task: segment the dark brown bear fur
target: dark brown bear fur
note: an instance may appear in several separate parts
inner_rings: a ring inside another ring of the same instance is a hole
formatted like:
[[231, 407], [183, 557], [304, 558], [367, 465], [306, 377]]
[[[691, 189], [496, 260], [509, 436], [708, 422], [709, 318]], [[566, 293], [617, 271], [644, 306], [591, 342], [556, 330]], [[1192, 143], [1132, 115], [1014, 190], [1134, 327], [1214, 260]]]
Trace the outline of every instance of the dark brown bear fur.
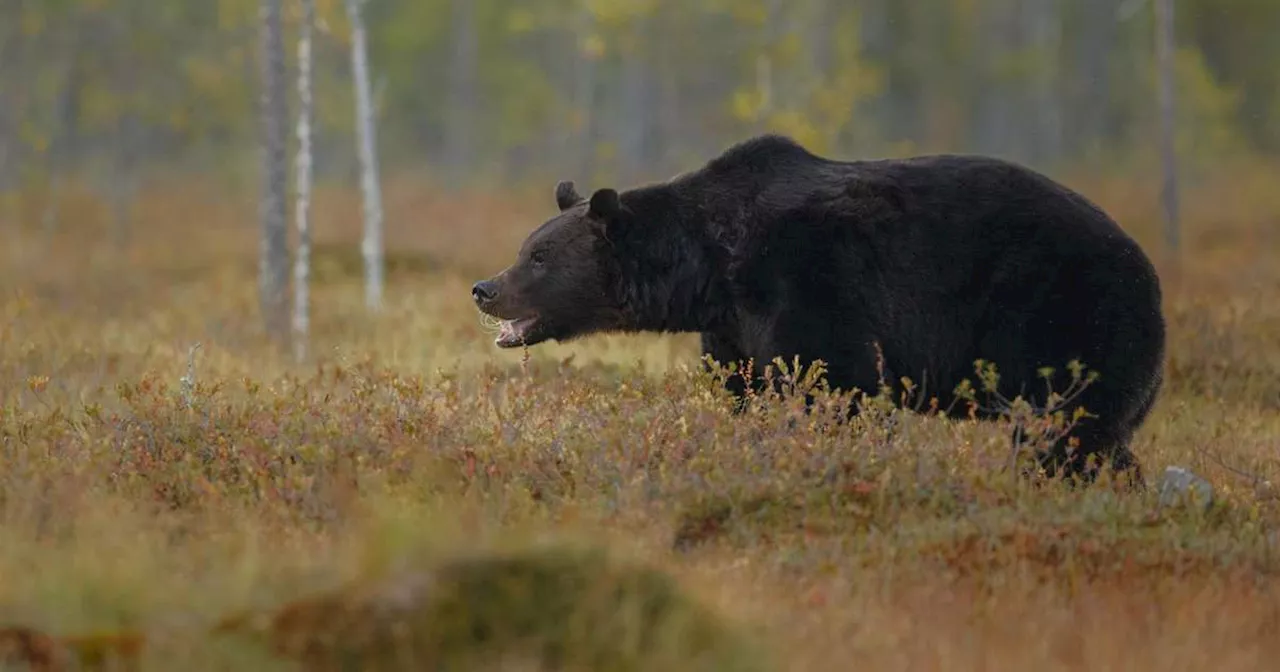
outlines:
[[[905, 375], [947, 407], [958, 382], [974, 378], [974, 361], [983, 359], [996, 365], [1005, 397], [1023, 394], [1041, 405], [1046, 384], [1037, 371], [1053, 366], [1055, 391], [1067, 386], [1066, 364], [1076, 359], [1101, 376], [1075, 401], [1091, 413], [1072, 431], [1080, 446], [1070, 456], [1062, 443], [1042, 457], [1047, 470], [1087, 476], [1083, 459], [1096, 454], [1142, 478], [1127, 444], [1150, 411], [1161, 385], [1165, 338], [1159, 279], [1144, 252], [1107, 214], [1079, 194], [1035, 171], [1006, 161], [979, 156], [937, 155], [898, 160], [838, 161], [816, 156], [786, 137], [767, 135], [741, 142], [699, 169], [664, 182], [622, 191], [600, 189], [584, 200], [569, 181], [556, 186], [558, 213], [527, 237], [512, 267], [472, 288], [476, 304], [486, 313], [508, 321], [497, 344], [512, 347], [603, 332], [699, 332], [704, 352], [722, 364], [753, 359], [756, 372], [775, 358], [825, 361], [830, 386], [872, 392], [879, 386], [875, 344], [881, 348], [888, 382]], [[746, 389], [740, 378], [729, 385], [739, 395]]]

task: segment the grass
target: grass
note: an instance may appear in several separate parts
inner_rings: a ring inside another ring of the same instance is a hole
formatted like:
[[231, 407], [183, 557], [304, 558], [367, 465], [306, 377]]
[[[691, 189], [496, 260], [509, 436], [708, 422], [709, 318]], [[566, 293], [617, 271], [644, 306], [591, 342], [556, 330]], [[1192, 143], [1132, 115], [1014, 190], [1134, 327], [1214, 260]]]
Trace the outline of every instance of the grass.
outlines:
[[356, 195], [338, 187], [319, 192], [311, 361], [299, 365], [261, 337], [257, 315], [253, 202], [194, 183], [160, 184], [142, 197], [128, 247], [113, 247], [101, 207], [87, 194], [69, 191], [58, 233], [39, 232], [39, 200], [28, 194], [3, 222], [0, 289], [0, 656], [126, 656], [142, 669], [335, 669], [354, 659], [368, 669], [415, 669], [396, 654], [472, 669], [689, 669], [1265, 669], [1278, 653], [1277, 500], [1271, 488], [1280, 423], [1279, 199], [1276, 166], [1225, 171], [1187, 193], [1184, 259], [1175, 265], [1161, 252], [1152, 181], [1111, 178], [1067, 180], [1104, 205], [1153, 252], [1163, 276], [1170, 342], [1165, 392], [1134, 447], [1153, 482], [1168, 464], [1187, 466], [1216, 484], [1212, 505], [1161, 507], [1155, 495], [1029, 486], [1006, 473], [1008, 430], [997, 425], [947, 421], [879, 408], [848, 427], [826, 426], [787, 402], [738, 416], [698, 364], [694, 337], [603, 336], [521, 352], [498, 351], [469, 301], [469, 285], [504, 266], [527, 231], [553, 209], [551, 195], [439, 194], [404, 176], [387, 186], [389, 282], [385, 311], [370, 317], [361, 306]]

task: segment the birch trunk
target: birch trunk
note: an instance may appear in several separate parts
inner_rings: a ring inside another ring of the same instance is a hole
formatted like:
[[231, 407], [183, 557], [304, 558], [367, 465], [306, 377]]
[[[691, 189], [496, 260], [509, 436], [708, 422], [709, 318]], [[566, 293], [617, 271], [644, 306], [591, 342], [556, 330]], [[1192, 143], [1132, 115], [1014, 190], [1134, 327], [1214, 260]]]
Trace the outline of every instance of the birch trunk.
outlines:
[[299, 112], [297, 119], [296, 192], [295, 217], [298, 239], [293, 271], [294, 289], [293, 333], [295, 358], [299, 363], [306, 359], [309, 336], [309, 283], [311, 234], [309, 214], [313, 172], [312, 141], [313, 97], [312, 92], [312, 36], [315, 19], [315, 0], [301, 0], [302, 16], [298, 41], [298, 81]]
[[352, 29], [352, 62], [355, 90], [357, 135], [364, 209], [364, 229], [362, 251], [365, 267], [366, 307], [375, 311], [381, 308], [383, 292], [383, 219], [377, 161], [375, 126], [367, 59], [366, 35], [362, 14], [364, 0], [346, 0], [346, 7]]
[[1062, 35], [1062, 23], [1061, 8], [1058, 0], [1034, 0], [1025, 4], [1023, 11], [1027, 14], [1025, 31], [1031, 43], [1043, 59], [1044, 68], [1036, 73], [1031, 93], [1031, 108], [1034, 112], [1033, 120], [1025, 132], [1029, 135], [1028, 150], [1030, 160], [1047, 164], [1059, 160], [1063, 150], [1061, 83], [1059, 58]]
[[447, 179], [452, 183], [460, 183], [474, 166], [474, 120], [477, 110], [477, 71], [479, 46], [477, 33], [475, 0], [451, 0], [453, 44], [448, 72], [447, 131], [445, 142], [445, 157], [448, 164]]
[[1083, 147], [1085, 154], [1091, 158], [1105, 148], [1108, 131], [1107, 118], [1112, 73], [1115, 68], [1115, 61], [1112, 57], [1118, 37], [1118, 7], [1121, 0], [1085, 0], [1080, 6], [1082, 20], [1075, 37], [1074, 57], [1078, 73], [1076, 79], [1077, 85], [1073, 87], [1071, 108], [1074, 120], [1066, 136]]
[[578, 141], [568, 146], [576, 148], [575, 170], [584, 180], [593, 177], [596, 166], [595, 157], [600, 125], [597, 112], [598, 98], [596, 94], [597, 82], [597, 55], [586, 50], [586, 39], [595, 30], [594, 17], [589, 9], [580, 8], [575, 17], [575, 55], [574, 90], [573, 95], [574, 105], [583, 117], [582, 130]]
[[[125, 113], [118, 122], [114, 133], [112, 162], [106, 185], [112, 212], [112, 238], [115, 246], [121, 250], [131, 243], [133, 209], [138, 187], [139, 153], [138, 123], [131, 113]], [[279, 197], [283, 200], [283, 192]]]
[[288, 338], [288, 317], [286, 297], [288, 270], [286, 189], [287, 184], [286, 149], [287, 123], [287, 102], [285, 98], [285, 65], [283, 41], [281, 0], [260, 0], [260, 17], [262, 70], [261, 93], [261, 140], [260, 251], [259, 284], [261, 309], [267, 334], [274, 338]]
[[1007, 58], [1009, 52], [1017, 48], [1016, 35], [1017, 4], [1008, 0], [983, 3], [978, 21], [977, 60], [983, 69], [982, 75], [977, 79], [976, 101], [970, 142], [976, 151], [1000, 155], [1013, 155], [1018, 148], [1017, 134], [1018, 126], [1015, 111], [1018, 107], [1017, 89], [997, 65]]
[[1178, 181], [1177, 176], [1175, 79], [1174, 74], [1175, 62], [1174, 7], [1173, 0], [1155, 0], [1158, 81], [1159, 85], [1160, 133], [1160, 149], [1163, 172], [1162, 198], [1166, 219], [1165, 232], [1166, 242], [1170, 249], [1176, 253], [1180, 246]]
[[625, 55], [621, 70], [621, 86], [619, 144], [618, 179], [623, 182], [634, 182], [642, 180], [648, 171], [652, 170], [651, 155], [654, 138], [652, 126], [654, 115], [654, 103], [652, 94], [654, 79], [647, 47], [654, 32], [652, 17], [637, 17], [629, 53]]
[[60, 221], [61, 190], [64, 172], [71, 161], [71, 147], [75, 130], [74, 110], [77, 85], [76, 76], [76, 55], [73, 51], [68, 56], [55, 110], [56, 125], [47, 150], [48, 190], [41, 218], [41, 227], [47, 238], [53, 236], [59, 227]]

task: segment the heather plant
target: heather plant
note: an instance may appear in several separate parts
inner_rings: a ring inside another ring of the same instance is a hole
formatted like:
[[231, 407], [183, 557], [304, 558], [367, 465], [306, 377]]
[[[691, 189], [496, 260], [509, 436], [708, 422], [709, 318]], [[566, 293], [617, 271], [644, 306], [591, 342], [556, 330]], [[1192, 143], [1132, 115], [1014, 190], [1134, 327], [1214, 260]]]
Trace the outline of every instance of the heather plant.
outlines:
[[[797, 371], [793, 361], [754, 362], [769, 381], [739, 409], [721, 384], [730, 369], [701, 362], [693, 338], [608, 335], [499, 353], [467, 296], [468, 281], [499, 245], [515, 245], [541, 198], [439, 195], [396, 180], [387, 189], [389, 263], [383, 309], [369, 316], [353, 254], [359, 197], [328, 187], [316, 191], [316, 265], [309, 359], [301, 363], [263, 338], [257, 323], [253, 233], [241, 226], [237, 199], [181, 184], [142, 195], [136, 240], [122, 253], [99, 252], [96, 211], [68, 197], [63, 219], [85, 223], [55, 236], [16, 235], [0, 275], [0, 654], [34, 661], [131, 659], [140, 669], [325, 669], [345, 644], [367, 665], [361, 644], [395, 632], [361, 615], [423, 576], [461, 576], [517, 558], [549, 562], [574, 579], [588, 606], [495, 593], [535, 609], [520, 613], [535, 648], [646, 669], [695, 669], [703, 643], [716, 659], [706, 669], [949, 669], [1261, 669], [1277, 655], [1275, 436], [1280, 435], [1275, 243], [1265, 226], [1280, 210], [1266, 179], [1239, 175], [1203, 187], [1188, 202], [1187, 258], [1161, 263], [1171, 335], [1164, 393], [1133, 446], [1154, 482], [1166, 465], [1185, 466], [1213, 483], [1213, 501], [1162, 502], [1155, 488], [1129, 494], [1101, 482], [1084, 488], [1026, 477], [1017, 462], [1081, 419], [1057, 411], [1090, 380], [1089, 362], [1055, 364], [1067, 382], [1046, 406], [986, 394], [993, 371], [977, 364], [968, 401], [998, 414], [994, 422], [947, 418], [913, 382], [884, 380], [877, 390], [830, 391], [818, 367]], [[1143, 182], [1089, 188], [1145, 239], [1152, 234]], [[428, 626], [464, 656], [496, 656], [495, 669], [526, 669], [530, 662]], [[654, 662], [634, 643], [648, 621], [663, 638]], [[460, 222], [440, 232], [395, 223], [415, 220]], [[192, 212], [192, 227], [167, 226], [174, 211]], [[370, 628], [332, 626], [347, 614]]]

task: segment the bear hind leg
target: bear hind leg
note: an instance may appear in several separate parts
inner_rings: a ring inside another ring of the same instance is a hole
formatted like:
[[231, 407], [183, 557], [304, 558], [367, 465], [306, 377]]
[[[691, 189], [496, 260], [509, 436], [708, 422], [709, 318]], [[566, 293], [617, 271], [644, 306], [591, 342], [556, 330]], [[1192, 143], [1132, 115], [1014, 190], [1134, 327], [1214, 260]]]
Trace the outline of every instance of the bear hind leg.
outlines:
[[[1091, 485], [1096, 481], [1103, 468], [1108, 466], [1126, 490], [1140, 490], [1145, 488], [1145, 479], [1140, 463], [1129, 447], [1131, 432], [1102, 424], [1082, 424], [1065, 436], [1061, 437], [1050, 446], [1037, 452], [1035, 462], [1048, 478], [1060, 478], [1072, 484]], [[1016, 433], [1011, 439], [1017, 441]]]

